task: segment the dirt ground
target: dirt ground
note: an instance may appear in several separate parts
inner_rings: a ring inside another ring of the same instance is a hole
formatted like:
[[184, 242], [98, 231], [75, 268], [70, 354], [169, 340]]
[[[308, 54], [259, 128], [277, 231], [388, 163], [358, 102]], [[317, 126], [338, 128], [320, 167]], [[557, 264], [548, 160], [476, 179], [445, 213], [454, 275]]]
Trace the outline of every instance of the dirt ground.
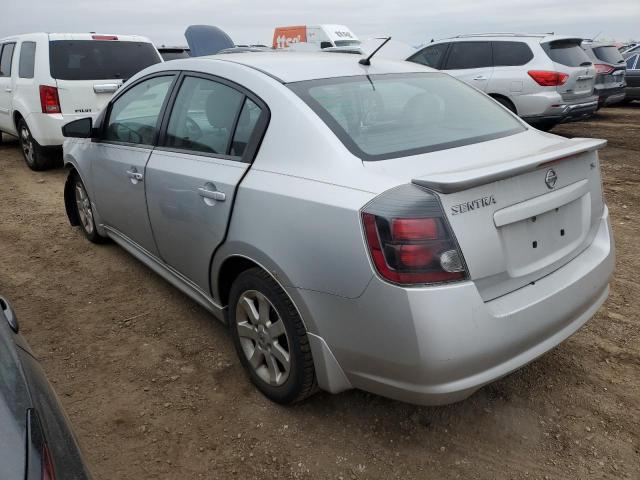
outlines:
[[289, 409], [271, 404], [250, 385], [237, 359], [225, 327], [211, 318], [204, 310], [115, 245], [94, 246], [67, 223], [62, 200], [65, 171], [35, 172], [28, 170], [14, 142], [0, 146], [0, 291], [14, 303], [25, 335], [55, 387], [70, 418], [96, 479], [288, 478], [383, 479], [640, 478], [640, 285], [636, 276], [640, 270], [640, 103], [631, 106], [604, 110], [592, 121], [558, 127], [553, 132], [564, 135], [607, 138], [610, 145], [602, 152], [605, 192], [612, 217], [617, 245], [617, 268], [609, 300], [590, 323], [558, 348], [510, 376], [484, 388], [463, 403], [437, 408], [416, 407], [353, 390], [336, 396], [322, 394]]

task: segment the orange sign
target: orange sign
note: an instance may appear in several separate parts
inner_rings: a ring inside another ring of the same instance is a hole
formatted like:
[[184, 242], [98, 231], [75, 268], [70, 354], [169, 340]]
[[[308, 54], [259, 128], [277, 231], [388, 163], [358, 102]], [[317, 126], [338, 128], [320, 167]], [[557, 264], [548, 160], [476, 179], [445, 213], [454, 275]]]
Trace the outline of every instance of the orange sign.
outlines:
[[273, 43], [273, 48], [276, 49], [288, 48], [293, 43], [307, 42], [307, 30], [306, 26], [290, 26], [288, 27], [277, 27], [274, 32]]

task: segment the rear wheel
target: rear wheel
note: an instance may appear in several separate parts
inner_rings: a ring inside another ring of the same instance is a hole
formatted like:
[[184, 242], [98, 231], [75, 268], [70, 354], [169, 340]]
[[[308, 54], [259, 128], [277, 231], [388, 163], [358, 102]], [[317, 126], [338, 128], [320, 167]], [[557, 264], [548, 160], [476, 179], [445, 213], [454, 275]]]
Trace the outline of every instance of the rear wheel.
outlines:
[[291, 404], [302, 400], [316, 392], [317, 386], [311, 351], [305, 328], [291, 300], [278, 284], [265, 272], [257, 267], [241, 273], [231, 287], [229, 307], [229, 326], [237, 353], [255, 386], [266, 396], [273, 401], [283, 404]]
[[25, 160], [30, 169], [36, 171], [40, 171], [49, 169], [55, 167], [55, 159], [53, 155], [45, 150], [33, 137], [24, 119], [20, 119], [18, 123], [18, 133], [20, 146]]

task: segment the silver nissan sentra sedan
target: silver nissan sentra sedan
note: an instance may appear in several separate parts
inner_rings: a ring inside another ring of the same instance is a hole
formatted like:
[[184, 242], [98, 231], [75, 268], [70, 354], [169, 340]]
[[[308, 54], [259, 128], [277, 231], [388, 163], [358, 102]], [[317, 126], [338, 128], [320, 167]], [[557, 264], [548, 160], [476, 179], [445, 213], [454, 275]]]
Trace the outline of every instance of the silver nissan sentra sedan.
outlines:
[[452, 77], [417, 64], [372, 58], [370, 65], [360, 64], [361, 56], [324, 53], [236, 53], [180, 60], [149, 67], [128, 81], [95, 119], [78, 120], [65, 126], [64, 160], [70, 171], [64, 194], [68, 218], [94, 243], [110, 238], [228, 324], [237, 352], [253, 383], [269, 398], [282, 404], [298, 401], [321, 389], [334, 393], [354, 388], [417, 404], [444, 404], [464, 399], [484, 385], [532, 361], [576, 332], [605, 301], [615, 261], [608, 209], [603, 200], [598, 151], [606, 143], [601, 140], [559, 137], [533, 129], [492, 99]]

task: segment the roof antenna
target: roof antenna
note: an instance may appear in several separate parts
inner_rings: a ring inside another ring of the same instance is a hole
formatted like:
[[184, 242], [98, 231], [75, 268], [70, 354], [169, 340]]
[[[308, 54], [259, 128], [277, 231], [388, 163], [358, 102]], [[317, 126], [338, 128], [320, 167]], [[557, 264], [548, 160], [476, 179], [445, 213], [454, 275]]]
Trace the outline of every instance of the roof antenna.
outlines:
[[363, 58], [359, 60], [359, 64], [367, 66], [371, 65], [370, 59], [389, 41], [390, 41], [392, 37], [388, 36], [390, 37], [377, 38], [380, 39], [384, 39], [384, 42], [381, 43], [367, 58]]

